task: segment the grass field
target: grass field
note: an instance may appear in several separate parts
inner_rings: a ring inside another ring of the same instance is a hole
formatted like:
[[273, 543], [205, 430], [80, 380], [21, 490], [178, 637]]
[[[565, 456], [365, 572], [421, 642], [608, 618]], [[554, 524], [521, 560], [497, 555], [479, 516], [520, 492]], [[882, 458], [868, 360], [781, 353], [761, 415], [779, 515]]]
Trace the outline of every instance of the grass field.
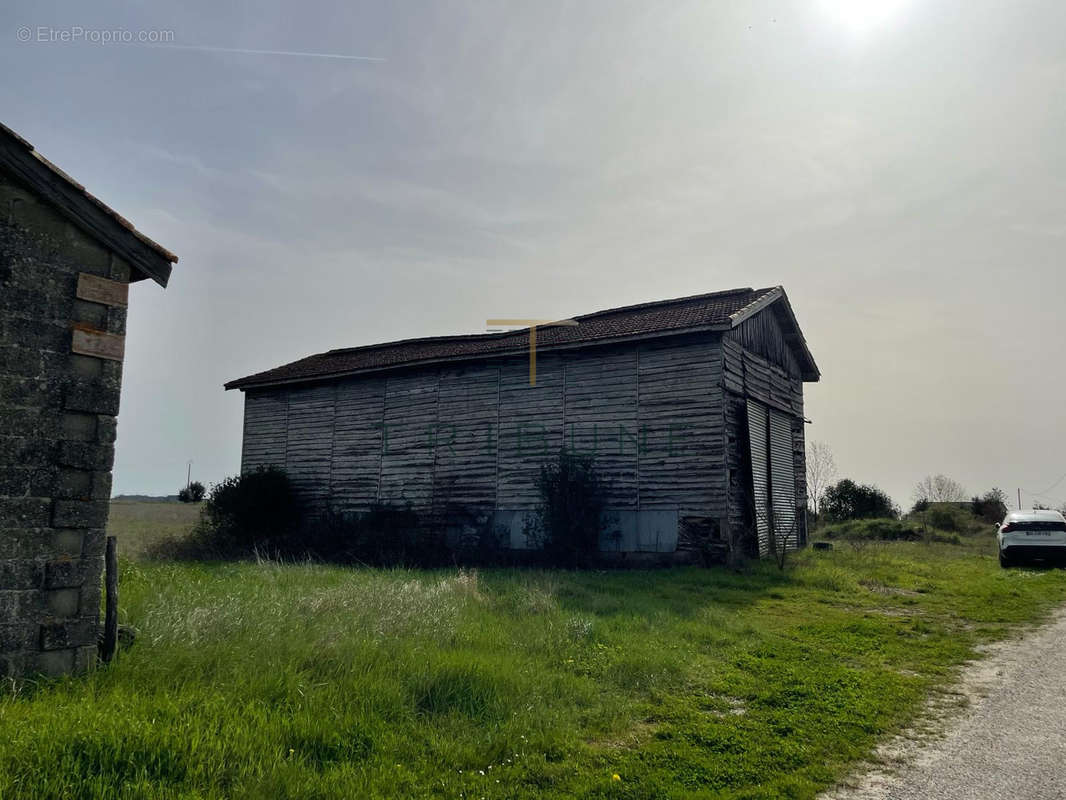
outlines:
[[[912, 720], [930, 688], [945, 683], [978, 643], [996, 638], [1066, 600], [1066, 572], [999, 569], [989, 539], [958, 545], [897, 542], [801, 553], [782, 574], [772, 563], [753, 564], [747, 572], [695, 569], [597, 573], [504, 570], [412, 572], [269, 564], [170, 565], [126, 560], [122, 572], [123, 620], [139, 628], [138, 641], [115, 662], [89, 676], [10, 688], [0, 701], [0, 798], [328, 798], [439, 797], [767, 798], [812, 797], [868, 754], [876, 741]], [[142, 530], [162, 508], [115, 515], [116, 529], [131, 519]]]
[[134, 559], [143, 558], [151, 547], [169, 538], [183, 536], [198, 519], [200, 503], [113, 501], [111, 505], [109, 524], [109, 533], [116, 536], [120, 556]]

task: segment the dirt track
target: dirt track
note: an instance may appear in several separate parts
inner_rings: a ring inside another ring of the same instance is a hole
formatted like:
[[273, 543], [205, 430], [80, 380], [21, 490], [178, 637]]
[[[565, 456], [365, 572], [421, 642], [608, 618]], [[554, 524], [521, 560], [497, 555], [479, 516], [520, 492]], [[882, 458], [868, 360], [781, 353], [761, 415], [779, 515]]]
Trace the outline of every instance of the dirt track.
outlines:
[[987, 657], [968, 666], [953, 691], [934, 698], [929, 707], [930, 724], [884, 745], [878, 752], [879, 765], [850, 779], [846, 785], [823, 795], [823, 800], [969, 800], [1066, 798], [1066, 609], [1060, 610], [1050, 623], [1023, 636], [986, 648]]

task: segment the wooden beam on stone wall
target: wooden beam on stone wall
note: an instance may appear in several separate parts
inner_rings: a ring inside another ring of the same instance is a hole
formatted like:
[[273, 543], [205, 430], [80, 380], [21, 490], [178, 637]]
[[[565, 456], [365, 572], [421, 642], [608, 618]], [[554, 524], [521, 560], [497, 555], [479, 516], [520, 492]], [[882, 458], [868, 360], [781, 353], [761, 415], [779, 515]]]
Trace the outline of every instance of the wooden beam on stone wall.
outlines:
[[124, 358], [124, 336], [94, 329], [90, 326], [75, 323], [73, 327], [72, 344], [71, 349], [73, 353], [122, 362]]
[[80, 299], [105, 305], [126, 308], [128, 304], [128, 284], [85, 273], [80, 273], [78, 281], [76, 296]]

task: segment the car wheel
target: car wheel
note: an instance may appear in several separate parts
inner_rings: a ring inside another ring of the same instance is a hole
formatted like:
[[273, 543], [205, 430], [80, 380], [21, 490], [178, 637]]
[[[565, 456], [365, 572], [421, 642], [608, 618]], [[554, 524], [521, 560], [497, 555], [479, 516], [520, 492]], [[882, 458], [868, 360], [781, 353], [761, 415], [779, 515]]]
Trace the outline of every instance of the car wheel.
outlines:
[[1004, 554], [1004, 553], [1001, 549], [999, 552], [999, 563], [1002, 568], [1008, 568], [1012, 566], [1010, 558]]

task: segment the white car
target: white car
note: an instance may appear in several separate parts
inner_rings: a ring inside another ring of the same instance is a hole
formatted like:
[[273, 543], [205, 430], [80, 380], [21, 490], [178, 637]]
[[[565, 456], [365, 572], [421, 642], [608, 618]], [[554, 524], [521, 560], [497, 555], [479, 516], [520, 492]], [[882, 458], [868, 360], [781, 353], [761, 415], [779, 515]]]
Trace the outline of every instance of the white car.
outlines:
[[1037, 560], [1066, 562], [1066, 520], [1060, 512], [1049, 510], [1010, 511], [1000, 526], [997, 535], [1000, 565], [1005, 568], [1021, 562]]

